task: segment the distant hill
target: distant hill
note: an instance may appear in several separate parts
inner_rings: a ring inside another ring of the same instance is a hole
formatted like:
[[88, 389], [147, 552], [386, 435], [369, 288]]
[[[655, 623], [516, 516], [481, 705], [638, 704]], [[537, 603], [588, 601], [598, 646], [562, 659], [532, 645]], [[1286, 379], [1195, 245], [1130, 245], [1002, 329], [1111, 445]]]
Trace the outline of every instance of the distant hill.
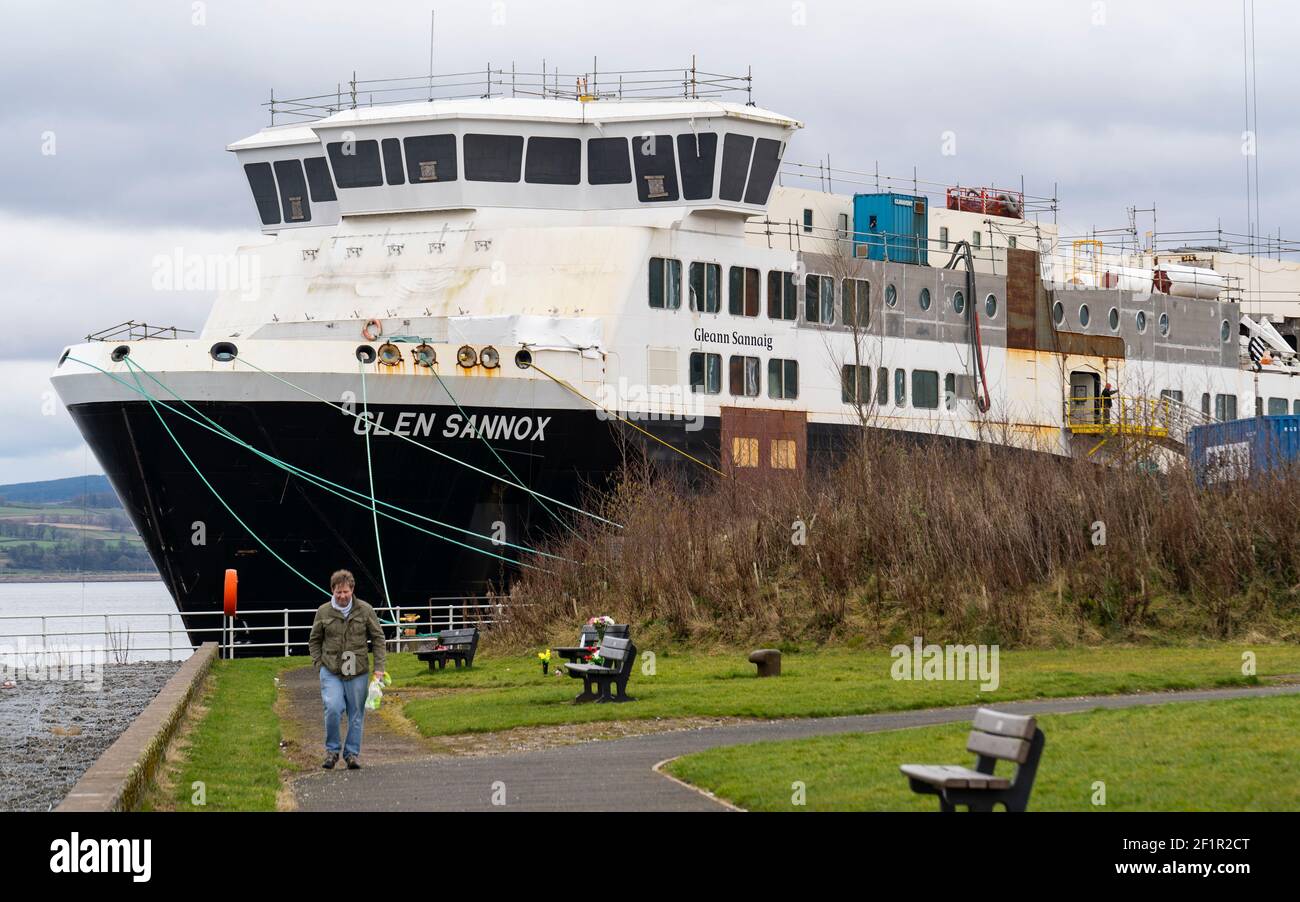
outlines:
[[108, 479], [102, 475], [90, 475], [45, 481], [0, 485], [0, 501], [21, 504], [49, 504], [81, 502], [84, 496], [92, 507], [119, 507], [119, 503]]

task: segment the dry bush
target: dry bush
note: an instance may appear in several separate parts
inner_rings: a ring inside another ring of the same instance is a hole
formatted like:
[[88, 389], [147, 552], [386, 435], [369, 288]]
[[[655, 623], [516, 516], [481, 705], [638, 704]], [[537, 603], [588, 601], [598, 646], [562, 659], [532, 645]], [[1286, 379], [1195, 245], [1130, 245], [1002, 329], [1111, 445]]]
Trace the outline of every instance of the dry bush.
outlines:
[[[634, 625], [640, 640], [712, 644], [896, 640], [914, 636], [1026, 646], [1159, 638], [1226, 639], [1249, 631], [1274, 638], [1294, 638], [1300, 606], [1300, 471], [1287, 467], [1251, 481], [1200, 489], [1184, 466], [1159, 474], [1141, 471], [1122, 457], [1111, 465], [968, 443], [912, 440], [903, 434], [869, 431], [828, 470], [813, 470], [807, 477], [689, 482], [681, 471], [655, 468], [642, 459], [629, 459], [612, 491], [587, 499], [587, 506], [623, 526], [619, 529], [584, 518], [547, 549], [566, 560], [534, 560], [547, 570], [528, 570], [514, 583], [511, 596], [530, 605], [516, 608], [497, 639], [520, 646], [546, 641], [572, 642], [579, 622], [600, 613]], [[806, 526], [806, 545], [794, 542], [798, 522]], [[1105, 544], [1094, 544], [1095, 524], [1104, 524]]]

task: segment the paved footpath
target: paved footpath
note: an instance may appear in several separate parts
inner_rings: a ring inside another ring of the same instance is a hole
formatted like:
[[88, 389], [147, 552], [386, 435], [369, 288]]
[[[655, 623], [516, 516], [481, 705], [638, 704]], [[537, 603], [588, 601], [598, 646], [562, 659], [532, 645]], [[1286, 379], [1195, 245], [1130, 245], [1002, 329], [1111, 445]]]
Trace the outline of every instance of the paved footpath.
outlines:
[[[975, 706], [839, 717], [780, 720], [649, 735], [610, 741], [598, 741], [537, 751], [493, 756], [433, 756], [384, 762], [356, 771], [320, 771], [297, 778], [293, 789], [301, 810], [358, 811], [571, 811], [578, 799], [596, 799], [600, 805], [583, 805], [584, 810], [677, 811], [727, 811], [728, 807], [652, 770], [663, 760], [721, 746], [835, 734], [877, 732], [972, 720]], [[997, 704], [998, 709], [1015, 714], [1047, 714], [1300, 693], [1300, 684], [1257, 687], [1038, 700]], [[506, 805], [493, 805], [494, 783], [504, 783]]]

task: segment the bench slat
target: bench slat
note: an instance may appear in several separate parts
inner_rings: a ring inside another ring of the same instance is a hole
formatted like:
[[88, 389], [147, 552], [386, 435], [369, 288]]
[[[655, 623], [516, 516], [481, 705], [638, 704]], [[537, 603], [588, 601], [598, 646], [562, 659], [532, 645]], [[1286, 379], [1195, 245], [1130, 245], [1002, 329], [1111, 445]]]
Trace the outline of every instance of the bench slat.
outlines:
[[1036, 729], [1036, 719], [1032, 716], [1021, 716], [1008, 714], [981, 707], [976, 713], [972, 726], [975, 730], [996, 735], [1031, 740]]
[[1013, 761], [1021, 765], [1026, 761], [1030, 747], [1029, 741], [973, 730], [968, 737], [967, 750], [976, 754], [1003, 760]]
[[1006, 777], [984, 774], [968, 768], [952, 765], [901, 765], [900, 771], [910, 777], [927, 784], [946, 789], [1006, 790], [1012, 785]]

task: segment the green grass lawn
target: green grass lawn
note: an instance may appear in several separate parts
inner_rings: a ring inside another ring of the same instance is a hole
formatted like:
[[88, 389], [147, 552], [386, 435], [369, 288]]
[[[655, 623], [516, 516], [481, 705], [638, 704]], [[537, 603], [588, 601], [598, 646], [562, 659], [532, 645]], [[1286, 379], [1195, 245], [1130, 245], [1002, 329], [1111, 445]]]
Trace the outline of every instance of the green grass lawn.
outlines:
[[[1300, 696], [1284, 696], [1045, 716], [1038, 721], [1047, 739], [1030, 802], [1030, 811], [1071, 811], [1300, 810], [1300, 781], [1296, 745], [1300, 732]], [[973, 764], [974, 756], [964, 750], [969, 723], [874, 734], [856, 734], [721, 748], [681, 758], [666, 766], [670, 773], [752, 811], [938, 811], [937, 797], [913, 794], [898, 767], [902, 763]], [[793, 805], [795, 781], [803, 782], [805, 805]], [[1093, 804], [1098, 781], [1105, 783], [1105, 805]], [[1010, 773], [1012, 765], [999, 763], [998, 772]]]
[[[427, 736], [503, 730], [513, 727], [623, 719], [723, 716], [764, 718], [828, 716], [958, 705], [1031, 697], [1056, 697], [1253, 684], [1257, 679], [1241, 674], [1241, 645], [1214, 644], [1191, 648], [1107, 648], [1004, 652], [1001, 656], [999, 689], [983, 694], [976, 682], [894, 681], [889, 674], [892, 660], [886, 651], [866, 652], [840, 648], [784, 654], [782, 677], [758, 680], [744, 650], [710, 654], [659, 648], [653, 676], [643, 673], [644, 658], [633, 673], [628, 689], [636, 703], [573, 706], [581, 682], [564, 676], [542, 676], [537, 658], [479, 655], [472, 669], [431, 672], [411, 654], [389, 655], [389, 666], [397, 688], [450, 690], [430, 695], [412, 694], [403, 699], [405, 715]], [[1300, 673], [1300, 648], [1289, 646], [1255, 646], [1259, 675]]]
[[[301, 659], [268, 658], [213, 662], [212, 689], [206, 701], [207, 711], [191, 733], [174, 781], [174, 809], [180, 811], [275, 811], [281, 771], [292, 767], [280, 751], [281, 727], [273, 707], [276, 701], [275, 677], [285, 668], [301, 664]], [[195, 781], [203, 782], [207, 800], [203, 805], [192, 804]]]

